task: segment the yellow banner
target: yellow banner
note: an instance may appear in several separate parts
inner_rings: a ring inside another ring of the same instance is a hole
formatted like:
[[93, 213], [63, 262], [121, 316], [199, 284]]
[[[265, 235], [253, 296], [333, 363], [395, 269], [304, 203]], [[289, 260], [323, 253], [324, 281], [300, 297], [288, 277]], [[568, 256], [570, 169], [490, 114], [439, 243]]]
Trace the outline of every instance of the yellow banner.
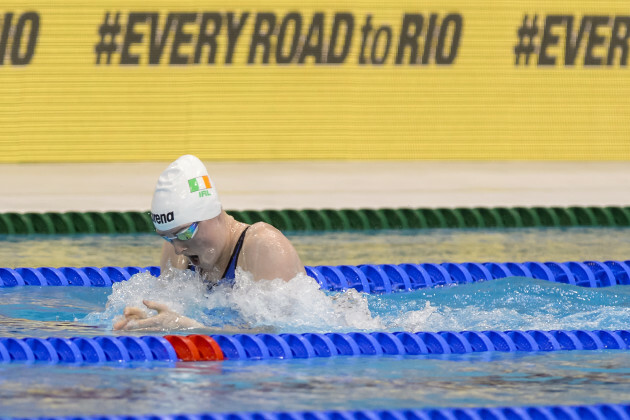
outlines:
[[63, 0], [44, 2], [4, 0], [0, 6], [0, 148], [0, 162], [62, 162], [170, 160], [187, 152], [208, 160], [292, 159], [454, 159], [625, 160], [630, 158], [630, 10], [627, 0], [517, 1], [328, 1], [289, 2], [284, 0], [227, 2], [115, 0], [100, 3], [92, 0]]

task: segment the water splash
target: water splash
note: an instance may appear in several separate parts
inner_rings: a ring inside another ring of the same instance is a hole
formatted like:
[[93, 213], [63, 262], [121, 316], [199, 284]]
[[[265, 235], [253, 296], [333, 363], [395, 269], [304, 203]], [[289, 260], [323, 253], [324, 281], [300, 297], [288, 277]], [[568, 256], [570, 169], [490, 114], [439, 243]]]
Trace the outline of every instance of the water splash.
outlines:
[[[220, 285], [209, 290], [199, 275], [189, 270], [171, 269], [157, 279], [148, 273], [138, 273], [127, 281], [115, 284], [108, 298], [105, 311], [91, 313], [82, 321], [92, 324], [111, 326], [128, 305], [143, 308], [142, 299], [164, 303], [176, 312], [199, 321], [209, 328], [219, 329], [225, 325], [238, 327], [259, 328], [276, 332], [316, 332], [333, 331], [376, 330], [385, 328], [377, 317], [373, 317], [368, 307], [367, 296], [352, 289], [342, 293], [332, 294], [323, 292], [313, 278], [302, 274], [287, 282], [278, 279], [269, 281], [254, 281], [251, 274], [238, 269], [234, 286]], [[156, 312], [147, 310], [151, 316]]]
[[603, 288], [588, 288], [525, 278], [512, 277], [504, 279], [390, 295], [374, 296], [368, 298], [373, 315], [381, 317], [388, 330], [425, 331], [456, 330], [521, 330], [538, 329], [542, 330], [565, 329], [627, 329], [630, 324], [630, 289], [626, 286]]
[[[126, 307], [136, 307], [146, 309], [142, 301], [149, 300], [165, 303], [173, 310], [183, 315], [193, 317], [197, 313], [196, 309], [202, 306], [205, 301], [204, 295], [208, 289], [198, 274], [190, 270], [182, 270], [172, 269], [166, 271], [159, 277], [155, 277], [147, 272], [139, 273], [133, 276], [127, 281], [113, 284], [112, 293], [108, 296], [104, 312], [93, 312], [87, 315], [82, 321], [90, 324], [111, 327], [114, 321], [121, 316]], [[154, 315], [155, 311], [145, 310], [150, 315]]]
[[371, 315], [367, 302], [367, 297], [352, 289], [339, 294], [328, 294], [319, 289], [319, 286], [313, 278], [302, 274], [287, 282], [278, 279], [270, 281], [254, 281], [250, 274], [239, 270], [234, 287], [222, 286], [208, 294], [208, 308], [227, 307], [239, 315], [241, 321], [252, 327], [271, 327], [277, 331], [308, 332], [335, 330], [377, 329], [382, 327], [380, 321]]
[[106, 325], [110, 327], [126, 306], [144, 307], [141, 300], [146, 299], [164, 303], [178, 313], [197, 320], [216, 332], [226, 326], [251, 328], [278, 333], [363, 331], [410, 331], [543, 329], [626, 329], [630, 322], [630, 288], [622, 286], [594, 289], [523, 278], [512, 278], [448, 287], [382, 295], [367, 295], [352, 289], [341, 293], [323, 292], [312, 277], [300, 275], [290, 281], [254, 281], [251, 274], [238, 270], [234, 287], [220, 285], [209, 291], [201, 278], [192, 271], [174, 269], [157, 278], [147, 273], [136, 274], [129, 281], [115, 284], [104, 311], [91, 313], [83, 321], [93, 325]]

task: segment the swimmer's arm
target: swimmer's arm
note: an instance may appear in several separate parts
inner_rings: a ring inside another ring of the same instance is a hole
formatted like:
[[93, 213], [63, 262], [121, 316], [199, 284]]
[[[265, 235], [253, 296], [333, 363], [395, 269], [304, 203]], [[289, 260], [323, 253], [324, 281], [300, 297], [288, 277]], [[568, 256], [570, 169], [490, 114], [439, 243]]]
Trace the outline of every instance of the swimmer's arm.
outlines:
[[146, 300], [143, 300], [143, 304], [148, 308], [157, 311], [157, 315], [149, 316], [143, 309], [134, 307], [126, 307], [122, 317], [113, 324], [113, 330], [138, 331], [170, 331], [203, 328], [204, 325], [192, 319], [179, 314], [173, 311], [165, 304]]
[[242, 269], [252, 274], [255, 280], [259, 280], [266, 279], [270, 280], [279, 278], [286, 281], [290, 280], [300, 273], [305, 273], [304, 267], [297, 252], [291, 243], [282, 233], [272, 226], [265, 223], [257, 223], [252, 225], [248, 233], [248, 238], [246, 239], [239, 263]]
[[181, 269], [185, 269], [188, 268], [189, 262], [188, 258], [183, 255], [178, 255], [175, 253], [175, 249], [171, 243], [164, 242], [162, 249], [161, 257], [160, 262], [161, 272], [165, 272], [170, 267]]
[[194, 330], [208, 334], [219, 333], [264, 333], [275, 332], [269, 327], [260, 327], [252, 328], [248, 327], [226, 326], [221, 328], [211, 327], [207, 327], [195, 320], [179, 314], [171, 310], [164, 304], [156, 302], [144, 300], [143, 302], [146, 307], [158, 311], [157, 315], [149, 317], [144, 309], [133, 307], [125, 308], [123, 317], [115, 322], [113, 329], [127, 331], [159, 331]]

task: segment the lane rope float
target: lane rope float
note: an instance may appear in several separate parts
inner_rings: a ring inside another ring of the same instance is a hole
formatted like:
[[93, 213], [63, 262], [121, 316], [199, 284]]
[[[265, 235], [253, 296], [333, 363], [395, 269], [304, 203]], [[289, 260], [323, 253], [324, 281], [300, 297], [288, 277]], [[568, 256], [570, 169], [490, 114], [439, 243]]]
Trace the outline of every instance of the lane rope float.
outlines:
[[[585, 419], [630, 420], [630, 404], [598, 404], [596, 405], [583, 405], [521, 406], [441, 408], [414, 409], [370, 410], [347, 410], [276, 412], [247, 412], [184, 414], [156, 415], [128, 415], [123, 417], [128, 420], [145, 420], [149, 418], [156, 420], [170, 420], [174, 419], [183, 420], [252, 420], [257, 419], [280, 420], [432, 420], [469, 420], [473, 419], [496, 420], [535, 420], [546, 419], [550, 420]], [[71, 416], [75, 420], [91, 420], [96, 418], [104, 420], [119, 420], [121, 416], [98, 415], [100, 416]], [[46, 420], [66, 420], [70, 417], [47, 417]], [[0, 420], [18, 420], [1, 416]], [[21, 418], [19, 420], [36, 420], [36, 418]]]
[[[352, 288], [365, 293], [389, 293], [492, 280], [516, 276], [586, 287], [604, 287], [630, 284], [630, 261], [591, 261], [545, 262], [486, 262], [399, 264], [374, 264], [327, 266], [305, 266], [306, 273], [317, 281], [323, 290], [334, 291], [341, 291]], [[109, 287], [114, 283], [128, 280], [137, 273], [148, 272], [154, 276], [160, 276], [160, 268], [156, 266], [140, 267], [122, 267], [108, 266], [104, 267], [38, 267], [0, 268], [0, 287], [31, 286], [64, 286]]]
[[237, 334], [142, 336], [119, 336], [26, 338], [0, 337], [0, 363], [99, 364], [108, 362], [199, 361], [286, 359], [347, 356], [352, 357], [377, 356], [412, 356], [438, 354], [459, 354], [483, 352], [541, 352], [583, 350], [630, 350], [630, 330], [559, 330], [487, 331], [393, 332], [308, 333], [296, 334]]
[[[229, 214], [239, 221], [250, 224], [261, 221], [266, 222], [285, 232], [340, 231], [357, 231], [391, 229], [444, 229], [555, 227], [630, 227], [630, 207], [620, 206], [599, 207], [595, 206], [547, 207], [536, 207], [452, 208], [309, 209], [227, 210]], [[20, 213], [14, 212], [0, 213], [0, 234], [16, 235], [99, 234], [126, 234], [155, 232], [149, 211], [134, 211], [78, 212], [69, 212]]]

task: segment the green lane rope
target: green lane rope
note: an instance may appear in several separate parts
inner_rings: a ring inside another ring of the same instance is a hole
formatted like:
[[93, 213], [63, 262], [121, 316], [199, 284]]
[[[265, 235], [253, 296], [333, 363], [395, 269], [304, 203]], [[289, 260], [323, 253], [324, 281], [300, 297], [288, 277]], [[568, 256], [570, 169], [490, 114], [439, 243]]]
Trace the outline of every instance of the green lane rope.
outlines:
[[[269, 223], [282, 231], [289, 232], [355, 231], [390, 229], [440, 229], [444, 228], [459, 229], [492, 228], [552, 227], [630, 227], [630, 207], [578, 207], [536, 207], [456, 208], [423, 208], [341, 209], [231, 210], [227, 212], [238, 220], [250, 224], [262, 221]], [[153, 226], [149, 212], [128, 211], [124, 212], [101, 212], [90, 212], [0, 213], [0, 235], [94, 234], [128, 234], [153, 232]]]

